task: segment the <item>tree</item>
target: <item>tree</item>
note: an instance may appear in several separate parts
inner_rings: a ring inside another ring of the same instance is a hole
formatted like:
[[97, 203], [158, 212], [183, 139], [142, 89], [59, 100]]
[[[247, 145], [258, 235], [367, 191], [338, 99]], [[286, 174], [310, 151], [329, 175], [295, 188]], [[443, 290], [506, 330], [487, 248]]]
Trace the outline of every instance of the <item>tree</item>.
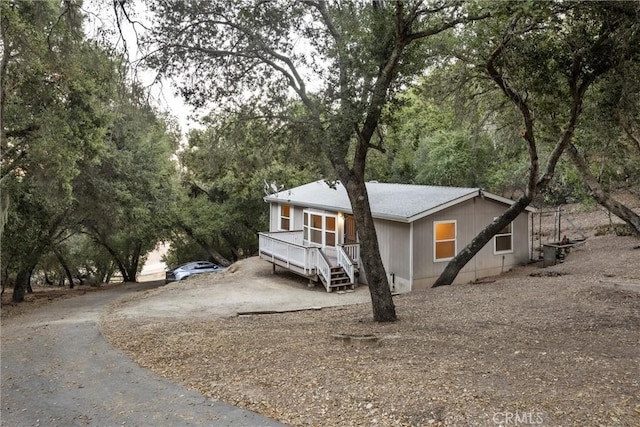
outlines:
[[72, 182], [78, 171], [76, 166], [79, 161], [94, 157], [99, 151], [107, 117], [101, 108], [99, 80], [104, 71], [99, 64], [93, 62], [94, 46], [83, 43], [82, 18], [77, 4], [70, 2], [43, 1], [39, 2], [0, 2], [3, 50], [1, 63], [0, 100], [0, 143], [2, 150], [0, 173], [4, 214], [7, 218], [2, 243], [4, 253], [10, 253], [17, 279], [13, 297], [16, 302], [22, 301], [33, 271], [40, 257], [52, 248], [60, 239], [64, 239], [74, 220], [73, 211]]
[[[30, 286], [30, 279], [43, 257], [57, 260], [72, 285], [76, 261], [73, 257], [72, 236], [83, 231], [82, 223], [97, 226], [102, 243], [107, 242], [115, 257], [127, 252], [119, 260], [128, 277], [134, 278], [145, 250], [153, 247], [162, 233], [167, 234], [162, 207], [172, 203], [171, 189], [175, 170], [169, 159], [178, 144], [164, 122], [143, 102], [145, 95], [123, 79], [121, 60], [111, 56], [110, 51], [84, 38], [82, 13], [77, 1], [0, 2], [3, 50], [0, 67], [1, 156], [0, 171], [3, 216], [6, 220], [2, 242], [2, 257], [4, 277], [15, 274], [14, 301], [21, 302]], [[96, 252], [102, 276], [107, 277], [113, 269], [104, 260], [104, 252]], [[104, 193], [90, 191], [93, 184]], [[99, 217], [102, 221], [89, 221]]]
[[175, 208], [177, 189], [176, 168], [170, 157], [177, 146], [177, 136], [170, 124], [148, 105], [144, 92], [135, 86], [130, 88], [121, 83], [119, 87], [120, 96], [111, 99], [114, 117], [105, 139], [105, 153], [94, 161], [83, 163], [80, 167], [81, 173], [74, 183], [76, 197], [83, 208], [83, 216], [80, 220], [81, 225], [97, 244], [101, 246], [109, 253], [125, 281], [135, 281], [144, 263], [144, 256], [156, 246], [157, 242], [169, 236], [171, 227], [171, 213]]
[[456, 1], [398, 1], [390, 3], [375, 1], [368, 5], [352, 2], [301, 1], [267, 2], [239, 2], [215, 1], [202, 3], [174, 0], [151, 3], [151, 9], [158, 21], [147, 39], [153, 50], [149, 63], [165, 75], [185, 77], [181, 92], [195, 106], [205, 105], [207, 100], [215, 100], [218, 109], [239, 99], [259, 105], [272, 117], [279, 116], [281, 101], [294, 94], [305, 109], [305, 121], [312, 131], [309, 143], [321, 147], [346, 190], [353, 210], [362, 250], [362, 262], [369, 283], [375, 321], [394, 321], [396, 314], [386, 274], [380, 257], [377, 238], [365, 185], [365, 167], [370, 149], [383, 149], [379, 125], [385, 105], [402, 86], [424, 71], [428, 63], [424, 42], [464, 22], [486, 16], [469, 4], [466, 10]]
[[[521, 134], [528, 148], [530, 164], [526, 191], [511, 207], [479, 233], [470, 243], [451, 260], [433, 286], [450, 285], [461, 269], [497, 232], [516, 218], [531, 202], [536, 194], [544, 191], [553, 177], [556, 164], [562, 154], [572, 142], [588, 89], [608, 72], [618, 67], [627, 60], [637, 58], [640, 47], [638, 24], [634, 4], [577, 2], [568, 4], [542, 3], [507, 5], [507, 14], [496, 18], [507, 24], [501, 36], [492, 38], [491, 50], [486, 57], [485, 69], [488, 75], [519, 112], [523, 123]], [[549, 139], [553, 134], [556, 140], [543, 173], [540, 174], [535, 110], [553, 115], [553, 124], [541, 132]], [[473, 30], [481, 34], [480, 40], [490, 39], [484, 31], [492, 31], [491, 27], [483, 29], [477, 26]], [[550, 111], [549, 105], [565, 108]], [[565, 100], [563, 104], [557, 103], [558, 97]]]
[[274, 181], [289, 188], [312, 180], [323, 167], [317, 158], [291, 141], [298, 137], [291, 127], [278, 122], [258, 120], [250, 112], [241, 112], [236, 114], [211, 116], [205, 120], [207, 127], [202, 130], [193, 130], [189, 133], [187, 143], [178, 154], [183, 189], [176, 216], [176, 228], [172, 256], [175, 264], [190, 260], [182, 257], [179, 252], [193, 252], [185, 242], [184, 235], [199, 246], [203, 255], [220, 264], [225, 265], [242, 257], [256, 253], [258, 247], [257, 232], [264, 230], [268, 223], [268, 205], [263, 202], [265, 181]]
[[640, 146], [634, 138], [633, 126], [637, 124], [638, 98], [640, 94], [640, 85], [635, 77], [639, 69], [640, 64], [629, 60], [597, 86], [585, 108], [585, 119], [577, 136], [575, 144], [570, 144], [567, 149], [568, 155], [578, 171], [590, 195], [601, 205], [626, 222], [636, 234], [640, 236], [640, 216], [611, 195], [616, 188], [631, 188], [639, 182], [632, 179], [640, 174]]

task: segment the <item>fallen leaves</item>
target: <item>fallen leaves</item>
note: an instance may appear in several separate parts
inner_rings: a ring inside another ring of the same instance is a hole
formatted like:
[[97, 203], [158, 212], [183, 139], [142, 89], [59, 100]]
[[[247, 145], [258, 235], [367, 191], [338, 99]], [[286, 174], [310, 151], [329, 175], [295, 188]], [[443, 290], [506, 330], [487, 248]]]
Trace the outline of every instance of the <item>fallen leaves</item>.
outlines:
[[[106, 338], [132, 356], [141, 365], [198, 390], [210, 397], [256, 411], [292, 425], [311, 426], [375, 425], [386, 426], [435, 425], [492, 425], [495, 413], [533, 413], [542, 417], [545, 425], [631, 425], [638, 420], [639, 400], [638, 332], [640, 328], [640, 293], [602, 285], [598, 261], [622, 277], [635, 274], [623, 249], [604, 257], [602, 248], [632, 246], [630, 238], [608, 237], [594, 239], [587, 250], [574, 252], [561, 268], [572, 275], [565, 277], [529, 277], [535, 267], [522, 268], [481, 286], [464, 285], [425, 291], [394, 297], [401, 320], [392, 324], [373, 323], [368, 305], [290, 313], [194, 320], [106, 319], [102, 322]], [[375, 337], [376, 346], [362, 345], [357, 338]], [[263, 280], [277, 280], [264, 273]]]

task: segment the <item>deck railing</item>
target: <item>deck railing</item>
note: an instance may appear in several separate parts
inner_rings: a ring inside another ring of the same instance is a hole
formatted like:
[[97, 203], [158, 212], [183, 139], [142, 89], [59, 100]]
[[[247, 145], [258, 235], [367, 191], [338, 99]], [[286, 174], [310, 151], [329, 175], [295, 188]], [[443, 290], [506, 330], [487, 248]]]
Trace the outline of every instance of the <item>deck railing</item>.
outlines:
[[331, 268], [330, 264], [328, 260], [322, 251], [318, 250], [317, 253], [317, 259], [316, 261], [317, 271], [322, 278], [324, 279], [324, 283], [326, 288], [328, 292], [330, 291], [331, 279]]
[[[308, 276], [317, 275], [322, 276], [328, 289], [331, 282], [331, 263], [318, 246], [308, 246], [304, 244], [303, 231], [289, 231], [287, 232], [259, 232], [259, 250], [261, 257], [279, 265]], [[338, 245], [336, 251], [337, 264], [345, 270], [352, 283], [356, 282], [355, 276], [360, 257], [358, 244]]]
[[262, 256], [270, 257], [273, 263], [276, 259], [287, 268], [291, 268], [292, 265], [301, 269], [304, 274], [309, 275], [315, 274], [318, 248], [305, 246], [303, 245], [302, 232], [293, 231], [295, 232], [281, 232], [259, 233], [259, 250]]
[[360, 245], [358, 244], [343, 244], [345, 245], [340, 245], [340, 246], [349, 257], [354, 264], [358, 264], [360, 261]]

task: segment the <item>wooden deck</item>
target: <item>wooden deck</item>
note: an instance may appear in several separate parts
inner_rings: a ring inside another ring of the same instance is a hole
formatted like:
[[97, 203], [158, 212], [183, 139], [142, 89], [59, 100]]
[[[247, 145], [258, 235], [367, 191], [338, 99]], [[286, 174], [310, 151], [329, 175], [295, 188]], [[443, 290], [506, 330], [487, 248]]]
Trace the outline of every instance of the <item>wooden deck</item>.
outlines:
[[359, 271], [358, 265], [359, 257], [359, 245], [348, 245], [331, 248], [321, 248], [310, 244], [301, 239], [302, 235], [300, 231], [287, 232], [259, 233], [259, 256], [273, 264], [287, 269], [297, 274], [323, 284], [328, 292], [335, 290], [350, 289], [355, 288]]

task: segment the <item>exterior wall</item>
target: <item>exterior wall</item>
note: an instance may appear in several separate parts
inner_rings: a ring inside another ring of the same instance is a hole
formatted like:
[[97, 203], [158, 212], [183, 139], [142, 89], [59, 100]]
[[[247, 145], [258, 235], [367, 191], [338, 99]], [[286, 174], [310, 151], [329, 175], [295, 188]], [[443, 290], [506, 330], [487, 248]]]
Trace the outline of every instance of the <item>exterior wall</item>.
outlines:
[[270, 203], [270, 210], [269, 231], [272, 232], [279, 231], [279, 207], [278, 203]]
[[[494, 238], [476, 255], [476, 269], [478, 272], [478, 277], [485, 277], [492, 274], [486, 274], [486, 271], [491, 271], [496, 274], [506, 271], [514, 266], [523, 264], [528, 262], [530, 257], [529, 250], [529, 218], [527, 213], [523, 213], [512, 222], [512, 253], [494, 254]], [[485, 199], [476, 198], [476, 229], [473, 235], [468, 237], [469, 242], [475, 235], [506, 210], [508, 207], [500, 203]]]
[[[304, 226], [304, 214], [305, 208], [301, 206], [297, 206], [291, 205], [290, 213], [292, 222], [290, 231], [294, 231], [303, 230]], [[280, 228], [280, 204], [276, 202], [271, 202], [270, 206], [269, 232], [282, 231]], [[336, 229], [337, 227], [336, 237], [338, 243], [343, 243], [344, 235], [344, 217], [335, 211], [331, 211], [314, 209], [310, 209], [311, 212], [322, 214], [328, 214], [337, 216]]]
[[[375, 220], [381, 256], [390, 284], [395, 292], [403, 292], [430, 287], [447, 265], [448, 261], [434, 262], [434, 221], [456, 220], [456, 251], [463, 249], [477, 233], [507, 208], [504, 204], [491, 200], [477, 197], [430, 216], [419, 220], [411, 224], [379, 219]], [[513, 236], [512, 246], [514, 252], [502, 254], [494, 254], [494, 240], [490, 241], [462, 270], [454, 283], [465, 283], [483, 277], [496, 275], [529, 261], [530, 255], [529, 215], [523, 212], [512, 224]], [[306, 208], [299, 206], [291, 206], [292, 230], [302, 230], [304, 222], [303, 212]], [[270, 231], [279, 231], [280, 213], [279, 203], [270, 203]], [[312, 210], [317, 212], [337, 215], [337, 241], [342, 244], [344, 237], [344, 217], [335, 211]], [[366, 273], [361, 270], [359, 282], [367, 283]]]
[[304, 225], [304, 221], [303, 214], [304, 210], [302, 207], [296, 206], [291, 206], [292, 217], [293, 223], [292, 230], [303, 230]]
[[[413, 257], [414, 272], [412, 289], [419, 289], [431, 286], [446, 266], [447, 262], [434, 262], [434, 246], [433, 225], [434, 221], [457, 220], [457, 252], [463, 249], [475, 236], [482, 229], [508, 208], [504, 204], [490, 200], [477, 197], [470, 200], [418, 221], [414, 222]], [[513, 252], [502, 254], [494, 254], [494, 240], [492, 239], [461, 271], [454, 283], [465, 283], [483, 277], [499, 274], [515, 266], [528, 262], [530, 241], [529, 230], [528, 214], [522, 213], [512, 224], [513, 239], [512, 244]]]
[[[472, 235], [475, 227], [474, 214], [475, 209], [474, 204], [475, 198], [430, 216], [414, 222], [414, 234], [413, 238], [414, 246], [413, 254], [414, 276], [413, 274], [414, 284], [413, 289], [416, 289], [416, 283], [420, 282], [428, 278], [437, 278], [447, 265], [448, 261], [442, 261], [434, 262], [434, 221], [441, 221], [456, 220], [456, 252], [460, 251], [468, 241], [466, 237]], [[475, 260], [472, 260], [462, 269], [461, 274], [475, 270]]]
[[400, 292], [407, 292], [411, 290], [410, 267], [410, 224], [378, 219], [375, 219], [375, 225], [380, 249], [380, 253], [389, 283], [393, 291]]

